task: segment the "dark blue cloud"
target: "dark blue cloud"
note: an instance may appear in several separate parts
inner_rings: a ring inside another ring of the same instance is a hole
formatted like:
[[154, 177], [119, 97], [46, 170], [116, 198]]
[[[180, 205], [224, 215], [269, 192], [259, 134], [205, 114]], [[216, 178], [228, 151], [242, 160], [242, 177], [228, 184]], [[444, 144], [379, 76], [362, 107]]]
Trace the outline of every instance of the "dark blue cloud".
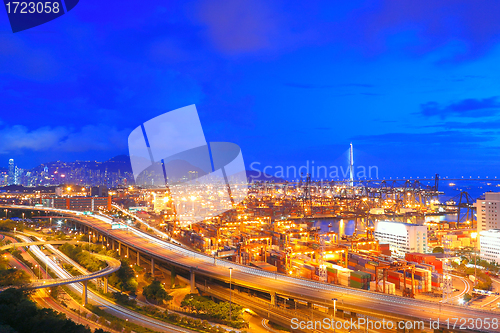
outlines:
[[312, 89], [325, 89], [332, 88], [347, 87], [372, 88], [375, 86], [371, 84], [360, 83], [356, 83], [334, 84], [319, 84], [297, 83], [287, 83], [284, 85], [291, 87], [297, 88]]
[[450, 122], [438, 123], [431, 125], [427, 125], [423, 127], [438, 128], [443, 128], [457, 130], [469, 129], [470, 130], [496, 130], [500, 129], [500, 119], [495, 119], [488, 121], [477, 121], [455, 122]]
[[497, 115], [500, 110], [500, 102], [497, 96], [492, 96], [494, 97], [479, 99], [475, 99], [471, 98], [462, 100], [445, 106], [441, 106], [435, 102], [428, 102], [420, 105], [422, 115], [427, 116], [437, 116], [444, 118], [452, 116], [473, 118], [480, 117], [487, 117]]
[[427, 133], [405, 133], [405, 132], [368, 135], [362, 135], [354, 136], [352, 140], [364, 143], [379, 144], [388, 144], [400, 146], [405, 146], [412, 145], [416, 146], [435, 145], [443, 145], [451, 143], [458, 144], [458, 143], [462, 144], [488, 142], [492, 141], [497, 138], [498, 132], [489, 132], [478, 135], [472, 133], [453, 130], [448, 130], [446, 131], [439, 131]]

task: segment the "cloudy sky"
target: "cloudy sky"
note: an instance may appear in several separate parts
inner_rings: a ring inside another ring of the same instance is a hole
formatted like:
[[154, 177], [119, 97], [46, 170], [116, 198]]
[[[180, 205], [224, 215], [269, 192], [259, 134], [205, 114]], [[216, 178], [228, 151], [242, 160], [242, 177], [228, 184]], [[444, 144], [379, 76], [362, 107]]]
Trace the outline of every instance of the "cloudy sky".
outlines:
[[437, 173], [450, 176], [496, 176], [499, 168], [500, 83], [500, 2], [477, 0], [408, 1], [404, 0], [366, 1], [189, 1], [117, 1], [82, 0], [71, 12], [49, 23], [18, 33], [12, 33], [6, 13], [0, 15], [0, 166], [6, 166], [10, 157], [21, 167], [28, 168], [53, 160], [104, 160], [127, 152], [127, 137], [133, 128], [162, 113], [196, 103], [207, 140], [235, 142], [241, 146], [246, 164], [258, 162], [260, 166], [301, 166], [312, 160], [317, 165], [345, 165], [345, 154], [350, 142], [354, 144], [356, 165], [377, 166], [381, 177], [424, 177]]

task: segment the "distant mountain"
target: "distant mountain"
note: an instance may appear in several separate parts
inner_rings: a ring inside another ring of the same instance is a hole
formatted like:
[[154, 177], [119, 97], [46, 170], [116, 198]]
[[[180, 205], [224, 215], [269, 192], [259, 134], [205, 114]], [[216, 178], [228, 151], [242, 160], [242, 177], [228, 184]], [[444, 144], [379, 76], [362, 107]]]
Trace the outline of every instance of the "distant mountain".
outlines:
[[[30, 170], [24, 170], [30, 174], [25, 177], [31, 177], [35, 179], [31, 184], [48, 185], [53, 185], [59, 183], [91, 184], [93, 185], [103, 183], [111, 186], [121, 184], [120, 179], [127, 178], [129, 185], [134, 183], [129, 155], [118, 155], [106, 161], [78, 161], [70, 162], [56, 161], [42, 164]], [[192, 180], [207, 174], [211, 165], [198, 167], [182, 159], [177, 159], [166, 162], [165, 169], [169, 182], [174, 182]], [[163, 169], [160, 163], [156, 163], [144, 171], [138, 180], [138, 184], [151, 184], [150, 180], [153, 179], [155, 184], [164, 182]], [[284, 182], [284, 179], [253, 170], [246, 170], [247, 179], [249, 183], [258, 182]], [[50, 181], [45, 181], [47, 175], [44, 171], [46, 167], [50, 176]], [[8, 168], [0, 168], [0, 172], [7, 172]]]
[[54, 169], [61, 170], [61, 172], [68, 172], [73, 169], [80, 168], [96, 171], [117, 173], [119, 170], [121, 174], [127, 172], [132, 172], [132, 170], [129, 157], [126, 155], [120, 155], [103, 162], [97, 161], [82, 161], [66, 162], [58, 161], [45, 163], [38, 166], [31, 170], [37, 172], [42, 172], [45, 167], [48, 167], [51, 172]]
[[108, 160], [107, 162], [117, 162], [130, 163], [130, 157], [127, 155], [118, 155]]

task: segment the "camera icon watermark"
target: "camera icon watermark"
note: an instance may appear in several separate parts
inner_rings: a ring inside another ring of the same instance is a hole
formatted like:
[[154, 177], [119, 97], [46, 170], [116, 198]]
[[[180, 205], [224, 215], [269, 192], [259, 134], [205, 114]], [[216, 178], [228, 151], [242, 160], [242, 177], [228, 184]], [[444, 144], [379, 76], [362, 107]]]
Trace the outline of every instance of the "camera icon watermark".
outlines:
[[128, 140], [130, 159], [136, 185], [144, 187], [164, 190], [161, 200], [173, 210], [180, 221], [194, 223], [220, 214], [233, 208], [245, 198], [248, 192], [248, 182], [242, 154], [240, 149], [236, 144], [225, 142], [206, 142], [205, 138], [195, 105], [191, 105], [159, 115], [134, 129], [129, 136]]

